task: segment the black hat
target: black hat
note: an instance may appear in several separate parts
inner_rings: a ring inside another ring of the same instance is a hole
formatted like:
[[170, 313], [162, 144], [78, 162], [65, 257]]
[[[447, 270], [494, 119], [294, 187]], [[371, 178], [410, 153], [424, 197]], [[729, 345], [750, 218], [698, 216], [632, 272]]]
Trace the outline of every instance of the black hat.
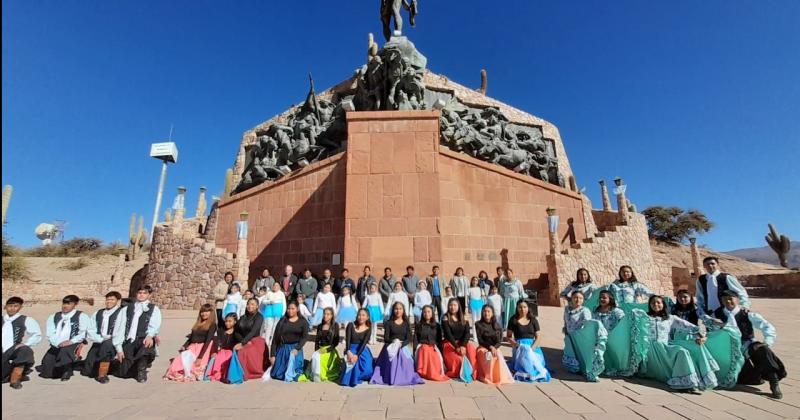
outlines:
[[721, 293], [721, 297], [737, 297], [738, 299], [739, 295], [735, 292], [734, 291], [727, 289], [729, 290], [725, 290]]

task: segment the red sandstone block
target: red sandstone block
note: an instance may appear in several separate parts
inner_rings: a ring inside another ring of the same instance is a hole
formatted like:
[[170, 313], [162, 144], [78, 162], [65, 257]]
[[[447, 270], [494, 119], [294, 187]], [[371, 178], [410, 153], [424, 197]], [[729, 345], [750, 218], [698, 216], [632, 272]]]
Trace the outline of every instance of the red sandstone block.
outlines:
[[347, 170], [348, 174], [369, 174], [371, 170], [370, 152], [364, 151], [356, 151], [349, 152], [347, 163]]
[[495, 222], [496, 228], [496, 234], [500, 236], [507, 236], [511, 235], [511, 231], [510, 222], [507, 220], [498, 220]]
[[348, 218], [352, 218], [354, 219], [367, 217], [368, 181], [371, 178], [367, 175], [351, 175], [348, 179], [347, 197], [346, 204], [346, 214]]
[[437, 133], [438, 137], [439, 127], [439, 123], [438, 119], [421, 119], [414, 121], [415, 125], [414, 126], [414, 131], [421, 132], [430, 132]]
[[436, 173], [436, 165], [435, 160], [436, 154], [432, 152], [415, 152], [416, 158], [416, 163], [415, 168], [416, 172], [421, 173]]
[[383, 196], [399, 196], [403, 194], [403, 175], [395, 173], [396, 174], [392, 174], [382, 175]]
[[402, 197], [398, 196], [393, 197], [383, 197], [382, 201], [383, 207], [383, 217], [402, 217]]
[[350, 133], [348, 137], [348, 151], [364, 151], [368, 152], [370, 149], [370, 134], [366, 132], [360, 132], [358, 133]]
[[402, 266], [413, 260], [413, 242], [411, 237], [387, 238], [372, 238], [372, 262], [382, 261], [395, 261]]
[[436, 152], [436, 146], [438, 143], [438, 133], [434, 132], [417, 132], [414, 136], [415, 152]]
[[369, 131], [369, 121], [349, 121], [347, 124], [347, 129], [348, 133], [360, 133], [364, 133]]
[[436, 218], [410, 218], [407, 220], [409, 236], [434, 236], [439, 235], [439, 228]]
[[372, 238], [358, 238], [358, 261], [367, 264], [371, 263], [372, 259], [373, 252], [372, 245]]
[[373, 237], [378, 235], [378, 225], [377, 220], [373, 219], [348, 219], [349, 227], [349, 237]]
[[344, 253], [346, 262], [359, 262], [359, 238], [346, 238], [344, 241]]
[[438, 237], [428, 237], [428, 244], [429, 260], [432, 262], [438, 262], [442, 261], [442, 252], [441, 239]]
[[391, 173], [394, 158], [393, 141], [393, 135], [376, 135], [371, 137], [370, 163], [371, 173], [375, 174], [382, 173]]
[[392, 164], [393, 172], [397, 174], [415, 172], [416, 170], [415, 153], [413, 133], [397, 133], [394, 135], [393, 146], [393, 152], [394, 152]]
[[429, 260], [428, 249], [428, 237], [413, 237], [413, 258], [415, 262], [426, 262]]
[[383, 183], [381, 175], [373, 175], [368, 178], [367, 189], [367, 217], [372, 218], [379, 218], [383, 216]]
[[424, 176], [420, 176], [419, 181], [420, 210], [419, 213], [421, 217], [436, 217], [440, 215], [440, 192], [439, 185], [436, 181], [435, 177]]
[[419, 178], [418, 174], [402, 174], [402, 216], [409, 217], [418, 216], [420, 211], [419, 207], [420, 203], [419, 186]]
[[391, 236], [407, 236], [407, 223], [405, 219], [399, 218], [386, 218], [378, 221], [378, 236], [384, 237]]

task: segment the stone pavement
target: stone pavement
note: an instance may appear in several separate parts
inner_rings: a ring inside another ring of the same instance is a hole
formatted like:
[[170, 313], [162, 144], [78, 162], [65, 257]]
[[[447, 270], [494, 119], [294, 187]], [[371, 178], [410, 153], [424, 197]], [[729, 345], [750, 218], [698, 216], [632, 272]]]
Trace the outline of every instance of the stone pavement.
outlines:
[[[778, 401], [767, 398], [768, 386], [742, 387], [733, 390], [709, 391], [700, 396], [673, 393], [657, 383], [641, 379], [623, 380], [602, 379], [600, 383], [586, 383], [580, 377], [564, 372], [560, 365], [562, 313], [560, 308], [545, 307], [540, 309], [540, 322], [543, 328], [543, 345], [554, 380], [546, 384], [522, 384], [491, 386], [480, 383], [465, 384], [457, 382], [432, 383], [406, 388], [363, 385], [352, 389], [330, 384], [308, 384], [253, 381], [237, 386], [214, 383], [170, 383], [160, 379], [192, 323], [196, 313], [188, 311], [166, 311], [162, 335], [161, 357], [156, 360], [147, 384], [113, 378], [109, 385], [101, 385], [79, 375], [65, 383], [32, 377], [19, 392], [10, 389], [7, 384], [2, 387], [2, 419], [106, 419], [255, 418], [266, 415], [302, 419], [452, 419], [559, 419], [680, 419], [759, 419], [800, 418], [800, 356], [790, 350], [800, 347], [800, 331], [793, 328], [800, 319], [799, 300], [753, 299], [754, 308], [776, 325], [779, 333], [776, 350], [787, 366], [789, 377], [783, 381], [784, 400]], [[43, 324], [48, 312], [57, 308], [32, 307], [25, 311]], [[46, 349], [43, 343], [35, 349], [38, 360]], [[308, 357], [313, 347], [310, 343], [306, 352]]]

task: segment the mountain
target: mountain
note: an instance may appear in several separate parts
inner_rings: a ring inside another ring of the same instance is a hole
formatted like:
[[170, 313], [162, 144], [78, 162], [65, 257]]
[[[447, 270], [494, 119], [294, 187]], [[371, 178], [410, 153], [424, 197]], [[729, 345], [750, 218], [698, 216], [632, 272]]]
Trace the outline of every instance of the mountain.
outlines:
[[[766, 246], [765, 247], [755, 248], [748, 248], [724, 252], [727, 254], [739, 257], [748, 261], [765, 263], [779, 265], [779, 261], [776, 253], [770, 248], [770, 247]], [[789, 267], [800, 267], [800, 241], [792, 241], [788, 258], [788, 263]]]

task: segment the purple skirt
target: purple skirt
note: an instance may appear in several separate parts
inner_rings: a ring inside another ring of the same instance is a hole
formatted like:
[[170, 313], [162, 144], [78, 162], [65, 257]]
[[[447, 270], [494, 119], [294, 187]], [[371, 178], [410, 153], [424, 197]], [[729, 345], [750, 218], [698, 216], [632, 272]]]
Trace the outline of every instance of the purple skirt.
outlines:
[[384, 346], [377, 360], [371, 380], [369, 384], [388, 385], [399, 385], [397, 386], [423, 384], [424, 382], [416, 371], [413, 359], [407, 347], [403, 347], [391, 361], [387, 348], [391, 344], [387, 343]]

